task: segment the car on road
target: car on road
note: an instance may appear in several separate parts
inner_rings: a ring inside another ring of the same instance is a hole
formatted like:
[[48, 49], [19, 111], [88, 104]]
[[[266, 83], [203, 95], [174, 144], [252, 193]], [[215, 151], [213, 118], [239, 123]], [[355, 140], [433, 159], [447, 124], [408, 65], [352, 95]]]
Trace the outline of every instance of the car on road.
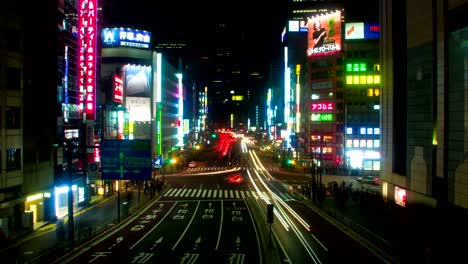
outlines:
[[232, 175], [226, 179], [227, 182], [233, 184], [239, 184], [243, 182], [244, 182], [244, 178], [240, 175], [239, 174], [235, 174], [233, 175]]
[[188, 166], [189, 168], [193, 168], [197, 167], [197, 163], [195, 161], [191, 161], [191, 163], [190, 161]]
[[368, 176], [357, 177], [356, 180], [359, 183], [364, 184], [368, 184], [379, 185], [381, 182], [381, 180], [375, 176], [368, 175]]

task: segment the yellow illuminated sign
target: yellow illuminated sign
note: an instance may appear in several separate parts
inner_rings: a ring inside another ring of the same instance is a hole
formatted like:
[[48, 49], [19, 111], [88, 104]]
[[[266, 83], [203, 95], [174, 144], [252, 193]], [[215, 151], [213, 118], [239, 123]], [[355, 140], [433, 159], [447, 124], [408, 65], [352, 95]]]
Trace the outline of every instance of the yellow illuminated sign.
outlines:
[[232, 101], [243, 101], [243, 96], [241, 95], [233, 95], [232, 97]]

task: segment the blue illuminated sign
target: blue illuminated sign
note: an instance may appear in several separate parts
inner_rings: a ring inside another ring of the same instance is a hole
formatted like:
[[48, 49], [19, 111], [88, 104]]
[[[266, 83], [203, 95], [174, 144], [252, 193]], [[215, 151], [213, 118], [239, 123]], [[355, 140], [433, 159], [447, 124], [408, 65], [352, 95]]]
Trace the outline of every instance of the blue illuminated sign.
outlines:
[[116, 179], [139, 180], [149, 180], [152, 176], [152, 171], [151, 140], [137, 139], [129, 140], [103, 139], [100, 144], [101, 152], [101, 161], [102, 179]]
[[162, 164], [162, 160], [161, 156], [157, 156], [159, 157], [155, 158], [154, 163], [154, 168], [161, 168]]
[[150, 32], [132, 29], [126, 28], [104, 28], [102, 31], [102, 47], [119, 47], [123, 46], [128, 47], [142, 48], [149, 49], [151, 41], [151, 34]]
[[364, 23], [364, 38], [367, 39], [379, 39], [380, 37], [380, 24], [377, 22], [368, 22]]

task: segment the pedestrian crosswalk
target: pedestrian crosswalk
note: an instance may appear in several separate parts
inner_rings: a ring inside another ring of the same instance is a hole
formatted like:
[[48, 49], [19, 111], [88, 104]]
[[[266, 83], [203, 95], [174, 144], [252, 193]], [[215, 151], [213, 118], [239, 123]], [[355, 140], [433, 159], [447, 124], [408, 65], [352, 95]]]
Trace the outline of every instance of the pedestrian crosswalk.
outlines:
[[[218, 189], [195, 189], [175, 188], [171, 188], [163, 194], [163, 198], [185, 198], [208, 199], [240, 199], [253, 198], [258, 199], [259, 195], [256, 191], [244, 190], [223, 189], [225, 190]], [[287, 193], [276, 193], [280, 198], [285, 201], [294, 200], [294, 197]]]
[[[192, 173], [197, 173], [215, 171], [219, 171], [236, 169], [241, 170], [245, 170], [248, 168], [246, 167], [232, 167], [224, 166], [226, 167], [220, 166], [201, 166], [203, 167], [189, 168], [188, 167], [187, 172]], [[279, 170], [279, 168], [275, 167], [267, 167], [265, 168], [267, 171], [274, 172], [278, 172]]]

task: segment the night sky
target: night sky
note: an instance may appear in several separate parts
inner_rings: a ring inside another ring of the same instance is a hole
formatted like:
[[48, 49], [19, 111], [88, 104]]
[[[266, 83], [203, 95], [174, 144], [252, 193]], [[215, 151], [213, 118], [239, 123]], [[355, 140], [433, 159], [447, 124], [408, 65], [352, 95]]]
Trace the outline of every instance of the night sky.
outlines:
[[205, 47], [210, 40], [215, 21], [223, 20], [238, 28], [238, 30], [244, 32], [241, 37], [245, 43], [250, 43], [245, 51], [249, 53], [250, 63], [254, 63], [265, 67], [282, 53], [281, 46], [281, 32], [285, 24], [286, 10], [286, 0], [274, 1], [261, 0], [213, 1], [162, 1], [140, 0], [104, 0], [100, 2], [103, 9], [103, 23], [104, 27], [120, 26], [151, 31], [154, 42], [188, 43], [192, 47]]

